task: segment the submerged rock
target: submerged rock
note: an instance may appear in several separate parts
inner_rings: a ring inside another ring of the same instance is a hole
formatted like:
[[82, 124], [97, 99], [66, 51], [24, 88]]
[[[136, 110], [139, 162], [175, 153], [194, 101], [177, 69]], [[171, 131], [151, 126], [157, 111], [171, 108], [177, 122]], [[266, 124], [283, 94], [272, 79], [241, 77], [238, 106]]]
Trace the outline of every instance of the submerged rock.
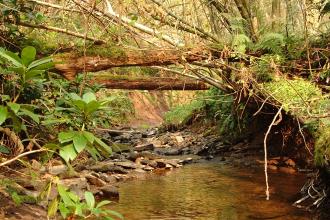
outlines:
[[103, 198], [109, 199], [114, 198], [119, 198], [119, 192], [117, 187], [111, 185], [108, 185], [104, 186], [98, 189], [100, 190], [99, 195]]

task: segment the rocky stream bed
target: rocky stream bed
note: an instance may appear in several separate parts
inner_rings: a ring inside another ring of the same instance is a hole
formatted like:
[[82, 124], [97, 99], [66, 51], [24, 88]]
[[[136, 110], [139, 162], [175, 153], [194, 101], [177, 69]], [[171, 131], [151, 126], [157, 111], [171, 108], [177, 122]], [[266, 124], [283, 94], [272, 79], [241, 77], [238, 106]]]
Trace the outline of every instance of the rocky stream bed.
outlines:
[[[146, 130], [112, 130], [102, 131], [103, 139], [109, 142], [113, 149], [113, 153], [111, 157], [101, 161], [96, 161], [84, 155], [76, 160], [71, 169], [58, 160], [54, 160], [51, 165], [46, 167], [41, 165], [41, 163], [32, 159], [32, 167], [28, 168], [23, 168], [18, 171], [7, 169], [2, 172], [2, 179], [8, 178], [15, 180], [16, 183], [11, 186], [22, 195], [26, 195], [27, 201], [30, 205], [27, 204], [17, 207], [9, 200], [5, 198], [9, 196], [6, 192], [0, 193], [0, 199], [5, 205], [1, 208], [0, 219], [46, 219], [46, 212], [41, 207], [46, 205], [42, 203], [35, 206], [35, 201], [30, 198], [37, 197], [44, 190], [48, 182], [56, 176], [60, 177], [59, 183], [66, 186], [76, 193], [82, 198], [84, 191], [88, 190], [93, 192], [100, 199], [107, 199], [116, 200], [120, 197], [118, 189], [121, 183], [133, 179], [139, 178], [161, 172], [167, 172], [190, 163], [201, 163], [204, 161], [215, 159], [225, 164], [230, 164], [235, 166], [257, 168], [263, 169], [263, 150], [261, 142], [255, 141], [252, 143], [244, 140], [234, 145], [222, 142], [222, 138], [215, 134], [207, 134], [186, 129], [172, 132], [168, 131], [161, 131], [156, 128]], [[292, 174], [299, 170], [295, 162], [292, 158], [284, 157], [273, 157], [268, 160], [269, 169], [275, 172], [282, 172]], [[57, 195], [56, 190], [52, 189], [48, 200], [50, 200]], [[31, 178], [31, 173], [35, 173], [35, 178]]]

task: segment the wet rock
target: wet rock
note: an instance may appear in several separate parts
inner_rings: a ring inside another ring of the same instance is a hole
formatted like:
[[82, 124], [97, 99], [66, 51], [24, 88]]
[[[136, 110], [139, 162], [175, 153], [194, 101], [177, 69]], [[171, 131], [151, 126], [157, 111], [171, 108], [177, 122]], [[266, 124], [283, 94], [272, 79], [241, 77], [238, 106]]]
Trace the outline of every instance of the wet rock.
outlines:
[[109, 162], [109, 161], [107, 162], [101, 162], [95, 165], [88, 167], [89, 170], [92, 170], [96, 172], [109, 172], [122, 174], [126, 174], [129, 172], [123, 168], [123, 167], [115, 165], [114, 162]]
[[127, 154], [126, 158], [131, 161], [136, 161], [136, 159], [140, 157], [140, 154], [135, 152], [131, 152]]
[[274, 165], [269, 165], [266, 167], [270, 170], [278, 170], [278, 167]]
[[295, 167], [296, 165], [296, 163], [291, 159], [289, 159], [285, 161], [285, 164], [288, 166]]
[[100, 187], [105, 186], [107, 183], [98, 177], [94, 174], [95, 175], [91, 174], [87, 174], [86, 176], [85, 174], [85, 177], [88, 181], [90, 184]]
[[182, 164], [188, 164], [193, 162], [193, 158], [189, 158], [191, 157], [187, 158], [181, 161]]
[[148, 171], [152, 171], [155, 169], [153, 167], [146, 165], [147, 166], [143, 167], [143, 170]]
[[168, 164], [166, 164], [165, 167], [165, 169], [172, 169], [174, 167], [172, 165]]
[[291, 167], [279, 167], [279, 171], [285, 173], [289, 174], [293, 174], [296, 173], [296, 170]]
[[100, 188], [99, 187], [100, 193], [98, 194], [102, 196], [102, 198], [112, 199], [110, 198], [119, 198], [119, 192], [117, 187], [111, 185], [107, 185], [105, 186], [104, 186]]
[[138, 152], [147, 151], [153, 151], [154, 149], [155, 148], [153, 143], [147, 143], [149, 144], [144, 144], [135, 146], [134, 149], [134, 150]]
[[106, 174], [107, 173], [99, 173], [100, 179], [108, 183], [113, 183], [117, 182], [117, 180], [114, 176]]
[[118, 166], [122, 167], [126, 169], [135, 169], [137, 168], [137, 164], [134, 163], [130, 161], [123, 161], [121, 162], [114, 162], [115, 165]]
[[166, 160], [166, 163], [171, 165], [172, 167], [176, 167], [177, 168], [183, 166], [179, 164], [179, 161], [181, 160], [177, 159], [172, 159], [170, 160]]
[[155, 167], [160, 168], [165, 168], [166, 167], [166, 163], [164, 159], [158, 159], [154, 161], [157, 163], [157, 166]]
[[170, 149], [167, 149], [164, 151], [164, 155], [171, 156], [173, 156], [181, 154], [181, 151], [178, 149], [172, 148], [168, 148]]

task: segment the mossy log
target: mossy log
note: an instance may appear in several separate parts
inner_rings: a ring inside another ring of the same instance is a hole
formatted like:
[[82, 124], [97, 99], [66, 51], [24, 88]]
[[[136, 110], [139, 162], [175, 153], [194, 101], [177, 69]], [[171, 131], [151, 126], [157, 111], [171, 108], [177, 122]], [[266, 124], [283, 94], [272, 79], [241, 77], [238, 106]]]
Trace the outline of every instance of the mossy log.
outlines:
[[69, 54], [65, 54], [59, 55], [55, 58], [55, 70], [61, 74], [66, 78], [70, 80], [74, 78], [78, 73], [85, 72], [95, 72], [109, 69], [115, 67], [143, 66], [149, 66], [166, 65], [177, 64], [181, 62], [190, 62], [203, 60], [206, 57], [202, 49], [195, 49], [187, 51], [171, 50], [159, 50], [137, 51], [124, 51], [123, 53], [107, 57], [103, 56], [81, 56]]
[[195, 80], [180, 78], [156, 77], [152, 77], [148, 78], [144, 78], [122, 79], [95, 79], [89, 83], [98, 83], [103, 84], [106, 88], [111, 89], [115, 89], [138, 90], [208, 90], [209, 86], [202, 82]]

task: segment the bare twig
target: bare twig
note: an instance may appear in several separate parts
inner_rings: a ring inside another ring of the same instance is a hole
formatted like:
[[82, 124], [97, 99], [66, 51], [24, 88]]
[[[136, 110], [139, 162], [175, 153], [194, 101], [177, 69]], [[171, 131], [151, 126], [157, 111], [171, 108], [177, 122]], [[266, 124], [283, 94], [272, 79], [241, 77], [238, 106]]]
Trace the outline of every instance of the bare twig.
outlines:
[[91, 37], [87, 37], [85, 38], [85, 34], [82, 34], [65, 29], [62, 29], [57, 27], [42, 25], [37, 25], [28, 23], [20, 22], [16, 25], [32, 28], [43, 29], [45, 30], [52, 31], [56, 32], [61, 33], [79, 38], [85, 39], [91, 41], [93, 41], [97, 44], [102, 44], [107, 43], [103, 40], [98, 39]]
[[2, 163], [0, 163], [0, 167], [7, 165], [17, 160], [22, 157], [32, 154], [46, 151], [50, 151], [47, 149], [37, 149], [39, 150], [30, 151], [23, 153], [13, 158]]

